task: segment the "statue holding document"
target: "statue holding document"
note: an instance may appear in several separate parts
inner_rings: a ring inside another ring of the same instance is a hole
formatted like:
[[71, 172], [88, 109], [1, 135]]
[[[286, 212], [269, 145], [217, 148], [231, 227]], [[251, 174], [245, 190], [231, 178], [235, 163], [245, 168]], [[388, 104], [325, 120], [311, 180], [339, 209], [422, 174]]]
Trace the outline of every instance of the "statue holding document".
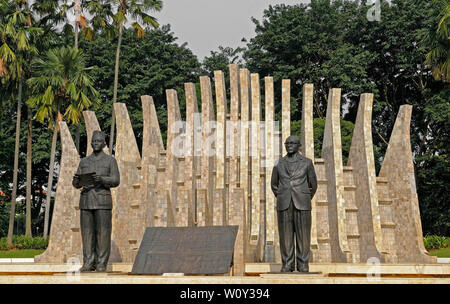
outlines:
[[82, 272], [94, 271], [101, 272], [105, 272], [109, 257], [111, 248], [112, 206], [112, 200], [110, 188], [119, 186], [120, 180], [120, 176], [115, 158], [104, 153], [102, 149], [106, 146], [105, 135], [100, 131], [94, 131], [92, 137], [92, 143], [93, 153], [81, 160], [72, 182], [73, 186], [78, 189], [82, 187], [79, 206], [80, 212], [80, 221], [83, 250], [83, 265], [80, 270]]

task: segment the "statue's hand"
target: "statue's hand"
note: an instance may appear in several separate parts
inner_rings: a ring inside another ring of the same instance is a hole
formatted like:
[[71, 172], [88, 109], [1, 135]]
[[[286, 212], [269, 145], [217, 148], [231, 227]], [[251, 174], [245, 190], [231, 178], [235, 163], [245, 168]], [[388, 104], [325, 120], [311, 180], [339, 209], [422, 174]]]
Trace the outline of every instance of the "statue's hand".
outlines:
[[76, 173], [73, 177], [73, 182], [74, 182], [78, 183], [80, 179], [80, 176], [77, 174]]
[[94, 181], [96, 184], [100, 184], [103, 183], [103, 179], [102, 176], [96, 174], [94, 175], [93, 176]]
[[79, 174], [75, 174], [73, 177], [72, 184], [74, 187], [78, 189], [82, 187], [80, 185], [79, 187], [80, 180], [80, 176]]

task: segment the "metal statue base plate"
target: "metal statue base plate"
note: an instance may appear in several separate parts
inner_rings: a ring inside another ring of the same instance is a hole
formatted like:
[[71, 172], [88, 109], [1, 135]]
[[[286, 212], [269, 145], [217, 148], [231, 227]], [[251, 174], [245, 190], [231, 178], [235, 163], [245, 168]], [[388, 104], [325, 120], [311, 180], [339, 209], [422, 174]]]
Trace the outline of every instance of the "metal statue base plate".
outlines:
[[196, 274], [224, 274], [229, 272], [233, 262], [233, 254], [235, 241], [238, 230], [238, 226], [207, 226], [203, 227], [147, 227], [135, 259], [131, 274], [154, 274], [173, 273]]

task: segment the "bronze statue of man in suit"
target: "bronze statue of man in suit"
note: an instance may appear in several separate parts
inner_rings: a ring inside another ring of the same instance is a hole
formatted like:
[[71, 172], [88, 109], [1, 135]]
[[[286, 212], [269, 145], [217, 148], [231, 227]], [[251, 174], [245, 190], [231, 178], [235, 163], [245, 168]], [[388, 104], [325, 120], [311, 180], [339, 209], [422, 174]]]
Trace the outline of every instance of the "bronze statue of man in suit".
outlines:
[[[83, 247], [83, 265], [80, 270], [82, 272], [94, 271], [101, 272], [105, 272], [110, 253], [111, 245], [112, 211], [112, 200], [110, 188], [118, 186], [120, 182], [120, 176], [115, 158], [104, 153], [102, 149], [106, 146], [105, 135], [100, 131], [94, 131], [92, 137], [92, 143], [93, 153], [81, 160], [72, 183], [75, 188], [82, 188], [79, 205], [80, 211], [80, 216], [81, 232]], [[81, 186], [81, 175], [92, 173], [92, 184]]]
[[[304, 157], [298, 152], [301, 145], [300, 140], [297, 136], [290, 136], [286, 139], [285, 144], [287, 155], [281, 158], [273, 168], [271, 180], [271, 188], [277, 200], [277, 210], [280, 248], [282, 260], [282, 265], [281, 272], [291, 272], [294, 270], [295, 254], [297, 258], [297, 270], [300, 272], [309, 272], [310, 246], [311, 220], [311, 201], [317, 189], [317, 180], [313, 164], [311, 159]], [[294, 234], [296, 242], [296, 255], [294, 248]]]

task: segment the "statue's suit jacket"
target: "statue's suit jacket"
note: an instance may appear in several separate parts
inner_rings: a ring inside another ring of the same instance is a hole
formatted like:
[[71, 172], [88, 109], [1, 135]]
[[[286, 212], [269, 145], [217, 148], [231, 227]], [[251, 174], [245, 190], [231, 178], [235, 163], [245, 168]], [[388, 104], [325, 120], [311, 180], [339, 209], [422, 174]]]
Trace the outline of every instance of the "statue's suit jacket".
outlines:
[[[94, 153], [86, 157], [81, 160], [76, 173], [79, 174], [83, 174], [95, 172], [98, 175], [102, 176], [103, 180], [103, 183], [96, 185], [84, 187], [81, 193], [79, 207], [81, 209], [112, 209], [112, 200], [110, 188], [118, 186], [120, 182], [120, 176], [115, 158], [100, 151], [98, 158], [95, 158]], [[73, 186], [77, 188], [81, 188], [81, 186], [74, 181]]]
[[304, 157], [298, 152], [295, 157], [297, 158], [295, 169], [291, 175], [289, 174], [287, 160], [287, 156], [282, 157], [274, 167], [272, 172], [271, 185], [272, 190], [277, 199], [277, 211], [287, 210], [292, 200], [296, 209], [301, 210], [311, 210], [311, 199], [314, 195], [317, 189], [317, 180], [313, 164], [311, 159]]

